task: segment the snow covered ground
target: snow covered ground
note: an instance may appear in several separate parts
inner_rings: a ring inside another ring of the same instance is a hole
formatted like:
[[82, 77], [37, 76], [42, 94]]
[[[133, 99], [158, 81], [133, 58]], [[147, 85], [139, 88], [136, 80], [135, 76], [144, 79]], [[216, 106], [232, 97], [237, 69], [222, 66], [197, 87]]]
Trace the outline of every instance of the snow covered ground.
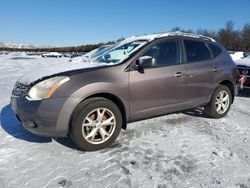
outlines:
[[225, 118], [218, 120], [206, 118], [201, 110], [195, 109], [180, 113], [129, 124], [127, 131], [122, 131], [118, 141], [112, 147], [96, 152], [84, 152], [77, 150], [71, 140], [64, 138], [55, 140], [34, 135], [26, 131], [19, 126], [9, 104], [10, 94], [16, 79], [27, 72], [45, 67], [67, 61], [66, 57], [57, 59], [25, 56], [21, 54], [0, 55], [0, 165], [0, 187], [25, 187], [29, 188], [44, 187], [157, 187], [236, 187], [244, 188], [250, 187], [250, 92], [246, 91], [236, 98], [231, 111]]

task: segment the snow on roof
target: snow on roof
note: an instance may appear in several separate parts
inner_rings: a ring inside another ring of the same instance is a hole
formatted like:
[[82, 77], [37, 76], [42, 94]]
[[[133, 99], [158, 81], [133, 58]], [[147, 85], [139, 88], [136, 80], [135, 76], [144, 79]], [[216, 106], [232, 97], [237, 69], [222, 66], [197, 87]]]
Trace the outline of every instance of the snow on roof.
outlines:
[[150, 41], [156, 38], [156, 36], [160, 35], [158, 34], [153, 34], [151, 35], [147, 35], [137, 36], [133, 36], [126, 38], [120, 42], [119, 41], [119, 45], [122, 45], [130, 42], [137, 41], [141, 40]]

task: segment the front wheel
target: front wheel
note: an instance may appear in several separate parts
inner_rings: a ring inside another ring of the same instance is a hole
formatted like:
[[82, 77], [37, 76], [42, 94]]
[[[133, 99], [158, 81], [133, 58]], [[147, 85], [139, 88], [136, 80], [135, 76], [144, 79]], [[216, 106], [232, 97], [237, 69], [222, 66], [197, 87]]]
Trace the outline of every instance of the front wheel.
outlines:
[[116, 104], [109, 100], [102, 98], [91, 98], [84, 101], [80, 104], [78, 109], [73, 116], [73, 120], [71, 125], [70, 134], [71, 137], [74, 142], [80, 149], [88, 151], [93, 151], [97, 150], [102, 149], [112, 144], [117, 138], [120, 132], [122, 125], [122, 116], [120, 111]]
[[232, 95], [228, 87], [224, 86], [225, 85], [220, 85], [215, 91], [209, 104], [206, 106], [204, 108], [205, 113], [210, 117], [215, 118], [221, 118], [225, 116], [228, 112], [230, 109], [232, 101]]

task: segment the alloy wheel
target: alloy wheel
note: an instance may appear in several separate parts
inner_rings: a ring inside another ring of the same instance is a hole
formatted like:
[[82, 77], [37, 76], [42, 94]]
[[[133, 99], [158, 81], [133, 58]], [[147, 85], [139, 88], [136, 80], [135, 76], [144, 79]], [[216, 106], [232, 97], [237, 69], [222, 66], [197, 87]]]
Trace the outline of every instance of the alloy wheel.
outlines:
[[111, 137], [114, 132], [116, 125], [116, 119], [114, 113], [110, 110], [106, 108], [97, 108], [89, 113], [84, 119], [82, 125], [82, 134], [86, 141], [92, 144], [100, 144], [105, 142]]
[[222, 90], [224, 91], [220, 91], [218, 94], [216, 98], [215, 105], [216, 111], [220, 114], [221, 114], [225, 113], [228, 109], [230, 103], [230, 99], [229, 95], [226, 91]]

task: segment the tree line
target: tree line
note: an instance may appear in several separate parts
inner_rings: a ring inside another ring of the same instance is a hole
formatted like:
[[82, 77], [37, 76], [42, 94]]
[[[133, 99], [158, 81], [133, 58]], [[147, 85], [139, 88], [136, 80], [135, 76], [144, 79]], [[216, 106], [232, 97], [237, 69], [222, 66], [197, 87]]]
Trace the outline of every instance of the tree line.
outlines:
[[[230, 21], [227, 21], [224, 27], [217, 30], [216, 31], [204, 29], [199, 29], [196, 31], [194, 31], [190, 29], [186, 30], [179, 27], [175, 27], [170, 31], [177, 31], [193, 33], [199, 34], [214, 38], [217, 41], [223, 44], [227, 50], [232, 51], [250, 51], [250, 23], [245, 24], [241, 29], [235, 29], [235, 25], [233, 21], [229, 20]], [[23, 51], [44, 52], [54, 51], [57, 52], [88, 52], [98, 47], [103, 45], [112, 44], [117, 41], [108, 41], [110, 42], [94, 44], [90, 44], [78, 46], [63, 47], [41, 48], [24, 49], [14, 48], [8, 48], [0, 47], [0, 50], [9, 51]], [[123, 37], [117, 40], [118, 41], [119, 41], [123, 39]]]
[[224, 27], [219, 29], [216, 31], [210, 31], [206, 29], [199, 29], [195, 32], [193, 30], [189, 30], [181, 29], [180, 27], [176, 27], [172, 29], [172, 31], [176, 31], [189, 32], [198, 34], [210, 37], [223, 44], [225, 48], [229, 51], [245, 51], [250, 52], [250, 23], [245, 24], [241, 29], [235, 29], [235, 25], [233, 21], [230, 20], [226, 22]]
[[88, 52], [101, 46], [109, 44], [111, 44], [114, 42], [108, 42], [106, 43], [91, 44], [76, 46], [63, 47], [59, 47], [41, 48], [16, 48], [0, 47], [0, 51], [14, 51], [31, 52], [59, 52], [63, 53], [70, 52]]

